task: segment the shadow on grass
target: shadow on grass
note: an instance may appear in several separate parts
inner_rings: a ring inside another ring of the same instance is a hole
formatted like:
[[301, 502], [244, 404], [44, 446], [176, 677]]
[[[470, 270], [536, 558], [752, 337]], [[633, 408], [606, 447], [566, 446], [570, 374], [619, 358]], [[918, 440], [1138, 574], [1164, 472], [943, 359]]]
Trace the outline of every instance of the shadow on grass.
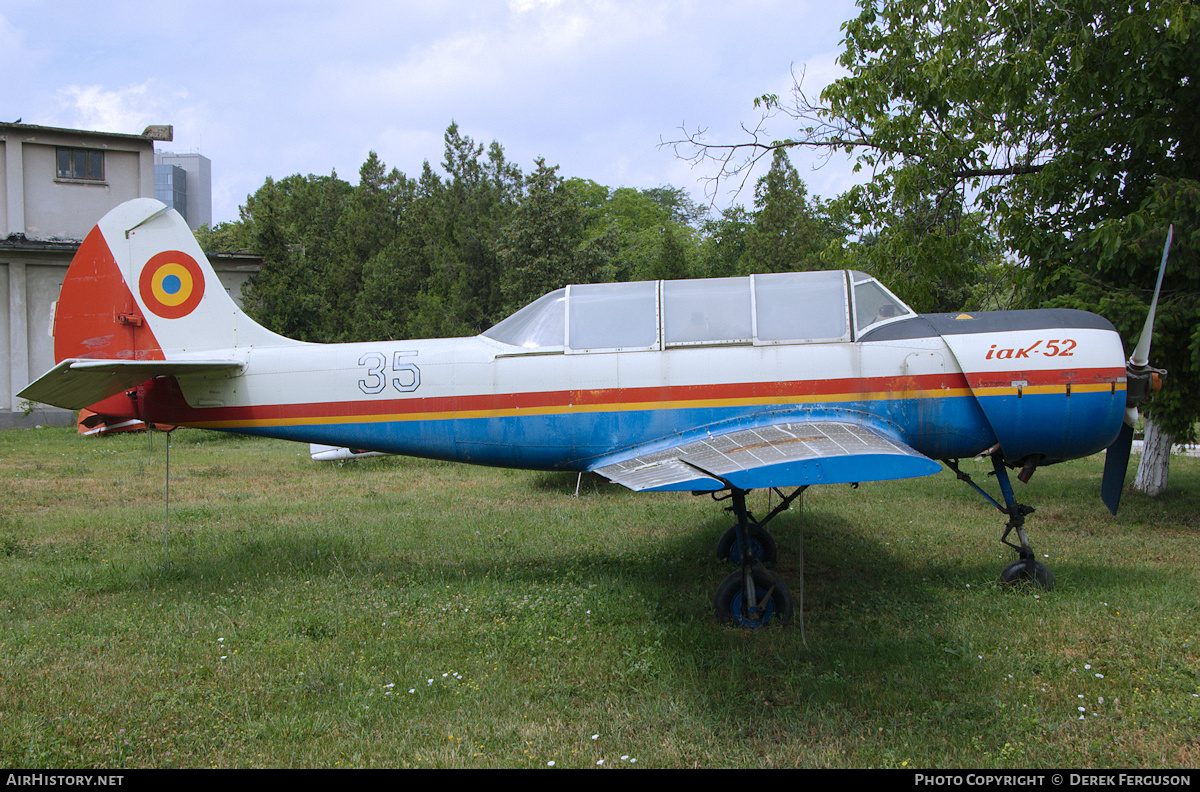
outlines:
[[637, 498], [639, 494], [609, 481], [598, 474], [589, 472], [581, 474], [569, 471], [559, 472], [548, 471], [533, 473], [527, 485], [538, 492], [551, 493], [574, 496], [578, 492], [581, 497], [622, 498]]
[[[134, 587], [168, 588], [185, 597], [235, 585], [243, 595], [291, 581], [341, 577], [360, 587], [425, 592], [425, 596], [448, 596], [445, 591], [511, 591], [514, 598], [564, 585], [620, 592], [619, 603], [595, 615], [596, 630], [611, 632], [611, 641], [627, 644], [625, 653], [654, 652], [668, 658], [638, 682], [710, 698], [714, 717], [729, 711], [730, 697], [755, 711], [766, 697], [779, 704], [832, 706], [865, 718], [881, 711], [924, 710], [934, 699], [958, 714], [975, 715], [967, 696], [945, 695], [929, 699], [927, 689], [958, 689], [972, 672], [953, 603], [927, 582], [939, 570], [915, 566], [840, 516], [812, 509], [802, 519], [789, 513], [770, 525], [780, 545], [780, 558], [772, 568], [786, 580], [805, 611], [790, 628], [747, 631], [718, 625], [711, 609], [714, 588], [734, 567], [715, 558], [715, 541], [730, 523], [720, 511], [694, 529], [660, 539], [652, 552], [615, 543], [609, 552], [563, 544], [556, 551], [535, 556], [468, 560], [456, 554], [452, 541], [435, 560], [416, 560], [380, 551], [377, 546], [327, 528], [305, 537], [270, 531], [247, 541], [224, 540], [202, 552], [183, 547], [165, 564], [149, 565], [130, 581]], [[562, 477], [536, 477], [534, 487], [560, 486]], [[302, 609], [292, 618], [311, 638]]]
[[[803, 612], [789, 628], [746, 631], [718, 625], [711, 608], [712, 593], [734, 566], [715, 559], [715, 542], [732, 522], [719, 503], [696, 509], [687, 499], [648, 498], [590, 478], [596, 489], [582, 504], [574, 499], [575, 474], [529, 474], [516, 489], [521, 524], [503, 525], [512, 513], [481, 514], [476, 522], [443, 527], [433, 509], [417, 502], [408, 523], [377, 530], [383, 511], [352, 505], [334, 517], [311, 513], [254, 517], [234, 527], [206, 533], [203, 523], [216, 513], [197, 509], [194, 533], [173, 539], [167, 562], [150, 560], [107, 582], [107, 588], [167, 590], [188, 603], [212, 592], [230, 592], [280, 608], [271, 631], [314, 644], [321, 652], [362, 652], [364, 644], [384, 639], [381, 654], [449, 656], [486, 647], [513, 680], [502, 695], [573, 712], [611, 698], [620, 708], [639, 709], [637, 724], [656, 724], [656, 706], [686, 708], [688, 730], [724, 734], [736, 745], [742, 729], [754, 740], [795, 740], [806, 734], [825, 742], [876, 740], [877, 729], [902, 730], [916, 742], [938, 743], [956, 723], [973, 723], [985, 734], [1008, 733], [1009, 725], [996, 726], [997, 663], [981, 662], [1010, 625], [1004, 614], [1031, 606], [1021, 595], [997, 598], [987, 585], [967, 591], [963, 581], [996, 581], [1002, 561], [948, 561], [920, 546], [923, 537], [939, 534], [937, 526], [911, 530], [902, 546], [889, 545], [858, 505], [812, 506], [782, 515], [770, 525], [781, 549], [773, 568], [803, 603]], [[1067, 593], [1154, 585], [1141, 570], [1062, 566], [1056, 570]], [[379, 599], [404, 612], [404, 635], [359, 632], [353, 621]], [[568, 649], [546, 648], [542, 632], [579, 633], [585, 623], [589, 635]], [[997, 536], [989, 529], [977, 537], [980, 557], [988, 556]], [[388, 546], [388, 531], [410, 530], [404, 545]], [[503, 539], [477, 535], [476, 529], [492, 524]], [[471, 599], [471, 615], [449, 606]], [[546, 595], [545, 606], [521, 604]]]

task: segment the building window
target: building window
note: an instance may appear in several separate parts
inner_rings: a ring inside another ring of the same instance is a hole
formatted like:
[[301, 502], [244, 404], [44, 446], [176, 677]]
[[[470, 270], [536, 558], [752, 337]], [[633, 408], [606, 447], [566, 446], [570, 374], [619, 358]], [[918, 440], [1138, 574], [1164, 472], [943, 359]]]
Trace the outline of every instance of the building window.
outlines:
[[61, 179], [71, 179], [99, 181], [104, 180], [104, 152], [97, 150], [69, 148], [59, 147], [57, 151], [57, 177]]

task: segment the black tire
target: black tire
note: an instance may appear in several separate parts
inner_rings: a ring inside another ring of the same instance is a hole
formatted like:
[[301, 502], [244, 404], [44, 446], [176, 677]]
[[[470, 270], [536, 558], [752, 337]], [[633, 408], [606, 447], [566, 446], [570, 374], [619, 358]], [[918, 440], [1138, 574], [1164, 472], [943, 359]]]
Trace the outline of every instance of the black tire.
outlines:
[[[762, 527], [752, 526], [748, 529], [751, 556], [756, 562], [770, 564], [776, 561], [778, 554], [778, 546], [772, 535]], [[736, 564], [740, 564], [740, 547], [737, 543], [736, 526], [732, 526], [722, 535], [717, 544], [717, 559], [727, 559]]]
[[752, 570], [757, 597], [760, 601], [770, 593], [763, 616], [752, 618], [743, 613], [742, 602], [744, 595], [743, 577], [740, 570], [726, 577], [718, 587], [714, 600], [714, 607], [718, 620], [728, 625], [754, 629], [773, 623], [784, 626], [790, 621], [794, 610], [794, 600], [786, 585], [778, 576], [757, 565]]
[[1001, 581], [1007, 585], [1033, 584], [1046, 591], [1053, 589], [1055, 582], [1054, 574], [1046, 566], [1039, 562], [1034, 561], [1034, 570], [1031, 577], [1026, 560], [1018, 560], [1005, 567], [1001, 574]]

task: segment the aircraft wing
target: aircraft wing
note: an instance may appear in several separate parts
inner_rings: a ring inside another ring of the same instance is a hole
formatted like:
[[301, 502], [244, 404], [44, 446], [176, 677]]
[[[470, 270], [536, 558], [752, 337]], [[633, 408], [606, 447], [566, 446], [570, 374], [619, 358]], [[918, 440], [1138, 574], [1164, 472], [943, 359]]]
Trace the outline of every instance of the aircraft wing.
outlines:
[[928, 475], [941, 471], [941, 464], [866, 426], [849, 422], [815, 421], [783, 423], [716, 434], [595, 468], [596, 473], [636, 491], [717, 491], [731, 486], [745, 490], [761, 488], [887, 480]]
[[231, 373], [245, 364], [237, 360], [125, 360], [70, 358], [62, 361], [48, 372], [21, 391], [17, 396], [31, 401], [76, 410], [81, 409], [128, 389], [157, 376]]

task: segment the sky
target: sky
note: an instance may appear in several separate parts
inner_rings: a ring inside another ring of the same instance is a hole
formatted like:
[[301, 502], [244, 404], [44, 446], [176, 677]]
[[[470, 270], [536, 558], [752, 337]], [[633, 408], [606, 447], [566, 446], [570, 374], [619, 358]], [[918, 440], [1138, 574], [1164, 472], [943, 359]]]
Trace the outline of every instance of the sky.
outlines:
[[[591, 179], [610, 188], [676, 186], [719, 209], [734, 203], [753, 206], [753, 179], [739, 192], [712, 189], [713, 167], [694, 167], [661, 143], [702, 127], [712, 143], [744, 139], [739, 126], [759, 123], [752, 98], [767, 93], [788, 94], [795, 74], [803, 73], [805, 90], [814, 93], [840, 74], [841, 24], [856, 14], [853, 0], [391, 0], [295, 0], [184, 0], [81, 2], [77, 0], [0, 0], [0, 121], [136, 134], [151, 124], [173, 124], [174, 141], [155, 144], [159, 151], [198, 152], [212, 160], [213, 224], [238, 219], [238, 207], [270, 177], [335, 173], [353, 184], [369, 151], [409, 176], [418, 177], [426, 160], [437, 168], [444, 151], [443, 134], [451, 122], [479, 144], [500, 143], [508, 160], [529, 174], [540, 157], [565, 177]], [[830, 199], [856, 181], [846, 160], [824, 163], [797, 153], [792, 159], [812, 194]], [[780, 138], [791, 131], [780, 118], [767, 130]]]

